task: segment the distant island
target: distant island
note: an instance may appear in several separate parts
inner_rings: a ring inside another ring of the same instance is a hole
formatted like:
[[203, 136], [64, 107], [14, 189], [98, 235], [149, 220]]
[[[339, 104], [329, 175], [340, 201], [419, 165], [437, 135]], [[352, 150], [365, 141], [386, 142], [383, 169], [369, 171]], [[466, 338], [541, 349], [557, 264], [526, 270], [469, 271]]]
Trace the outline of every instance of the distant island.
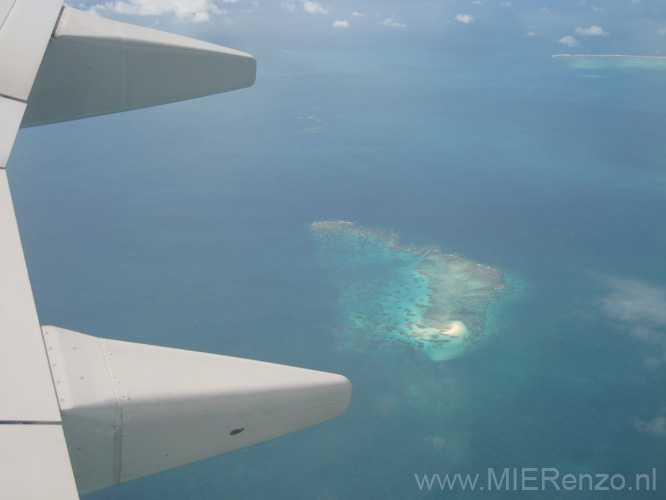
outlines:
[[640, 69], [645, 70], [663, 70], [666, 66], [666, 57], [658, 56], [623, 55], [619, 54], [600, 54], [596, 55], [584, 54], [555, 54], [550, 57], [561, 61], [575, 68], [586, 69], [609, 69], [632, 70]]
[[619, 58], [624, 59], [643, 60], [657, 62], [666, 62], [666, 57], [662, 56], [642, 56], [632, 55], [610, 54], [591, 55], [587, 54], [555, 54], [550, 57], [557, 58]]

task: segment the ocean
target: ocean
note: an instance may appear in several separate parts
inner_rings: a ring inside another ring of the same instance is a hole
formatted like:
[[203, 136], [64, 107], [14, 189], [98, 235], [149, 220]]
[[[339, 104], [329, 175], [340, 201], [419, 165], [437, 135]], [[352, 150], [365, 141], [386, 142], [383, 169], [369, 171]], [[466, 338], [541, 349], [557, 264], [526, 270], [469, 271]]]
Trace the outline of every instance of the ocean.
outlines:
[[[420, 37], [408, 43], [231, 46], [254, 54], [258, 61], [257, 83], [250, 89], [159, 107], [20, 131], [8, 172], [40, 322], [97, 336], [237, 356], [345, 374], [354, 385], [351, 408], [338, 419], [274, 441], [85, 496], [89, 499], [410, 499], [415, 498], [518, 499], [660, 498], [666, 431], [666, 220], [665, 129], [666, 65], [577, 64], [550, 57], [556, 51], [460, 52]], [[343, 342], [347, 301], [320, 258], [311, 222], [350, 220], [365, 227], [395, 232], [406, 245], [430, 246], [500, 271], [512, 288], [510, 298], [496, 302], [486, 325], [494, 331], [481, 346], [454, 359], [434, 361], [417, 349], [388, 348], [370, 340], [351, 348]], [[477, 487], [442, 487], [432, 474], [480, 477]], [[580, 481], [570, 490], [541, 479], [556, 472]], [[607, 475], [606, 488], [587, 492], [579, 478]], [[635, 475], [656, 476], [657, 491], [636, 491]], [[489, 492], [489, 470], [501, 484]]]

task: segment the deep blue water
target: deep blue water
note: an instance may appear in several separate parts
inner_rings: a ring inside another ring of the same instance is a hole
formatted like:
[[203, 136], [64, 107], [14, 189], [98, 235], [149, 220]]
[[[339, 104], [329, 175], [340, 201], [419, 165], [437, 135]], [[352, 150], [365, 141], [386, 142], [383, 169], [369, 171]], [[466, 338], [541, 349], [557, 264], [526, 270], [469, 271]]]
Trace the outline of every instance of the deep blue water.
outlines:
[[[178, 104], [21, 131], [8, 170], [40, 321], [97, 336], [219, 353], [343, 373], [355, 386], [349, 412], [335, 421], [255, 447], [90, 495], [89, 499], [240, 498], [283, 499], [491, 498], [487, 492], [419, 492], [413, 474], [484, 473], [488, 468], [557, 467], [564, 473], [635, 473], [666, 472], [664, 415], [666, 326], [659, 314], [666, 306], [659, 293], [666, 289], [666, 177], [664, 169], [666, 69], [576, 68], [542, 54], [506, 54], [495, 57], [453, 55], [428, 46], [382, 49], [368, 45], [351, 51], [339, 47], [286, 51], [263, 46], [242, 48], [254, 54], [260, 63], [257, 84], [246, 90]], [[461, 358], [437, 363], [411, 352], [368, 349], [361, 353], [344, 349], [335, 338], [342, 321], [337, 289], [316, 260], [316, 246], [307, 225], [316, 220], [352, 220], [368, 226], [395, 229], [410, 243], [430, 245], [500, 269], [521, 280], [522, 292], [496, 315], [498, 333], [484, 347]], [[594, 492], [538, 492], [538, 499], [597, 498]], [[658, 498], [660, 494], [603, 491], [598, 498]], [[492, 498], [535, 498], [535, 492], [496, 493]]]

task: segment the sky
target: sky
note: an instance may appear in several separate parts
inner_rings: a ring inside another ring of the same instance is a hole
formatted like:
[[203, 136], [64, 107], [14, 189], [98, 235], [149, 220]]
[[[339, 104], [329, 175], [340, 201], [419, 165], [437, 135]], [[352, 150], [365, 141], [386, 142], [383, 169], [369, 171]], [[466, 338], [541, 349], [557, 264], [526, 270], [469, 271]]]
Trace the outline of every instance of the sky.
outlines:
[[666, 56], [666, 2], [659, 0], [562, 1], [498, 0], [455, 1], [451, 0], [403, 1], [393, 0], [378, 2], [357, 0], [347, 1], [278, 0], [272, 1], [242, 0], [125, 0], [125, 1], [70, 3], [74, 7], [91, 11], [104, 16], [217, 41], [226, 39], [243, 43], [305, 41], [309, 44], [362, 43], [370, 38], [395, 40], [398, 44], [417, 37], [451, 43], [457, 50], [484, 47], [490, 52], [536, 47], [549, 53], [595, 53]]

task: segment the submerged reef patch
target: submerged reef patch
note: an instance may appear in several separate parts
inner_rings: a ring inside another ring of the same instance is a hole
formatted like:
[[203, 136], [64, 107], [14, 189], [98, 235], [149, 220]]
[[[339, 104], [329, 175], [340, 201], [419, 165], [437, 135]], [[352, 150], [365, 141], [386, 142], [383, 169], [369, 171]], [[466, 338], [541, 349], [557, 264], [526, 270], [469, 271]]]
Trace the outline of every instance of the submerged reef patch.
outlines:
[[577, 69], [583, 69], [600, 70], [607, 69], [630, 70], [640, 69], [655, 70], [662, 70], [666, 69], [666, 57], [660, 56], [641, 56], [616, 54], [600, 55], [572, 54], [557, 54], [550, 56], [553, 58], [571, 65]]
[[400, 244], [397, 232], [377, 230], [346, 221], [320, 221], [311, 224], [311, 229], [318, 244], [318, 255], [323, 266], [328, 271], [340, 290], [340, 304], [344, 318], [343, 342], [347, 347], [365, 349], [371, 344], [378, 347], [420, 350], [436, 362], [458, 357], [479, 346], [493, 329], [488, 323], [489, 312], [507, 286], [498, 269], [467, 260], [455, 255], [443, 253], [438, 247]]

